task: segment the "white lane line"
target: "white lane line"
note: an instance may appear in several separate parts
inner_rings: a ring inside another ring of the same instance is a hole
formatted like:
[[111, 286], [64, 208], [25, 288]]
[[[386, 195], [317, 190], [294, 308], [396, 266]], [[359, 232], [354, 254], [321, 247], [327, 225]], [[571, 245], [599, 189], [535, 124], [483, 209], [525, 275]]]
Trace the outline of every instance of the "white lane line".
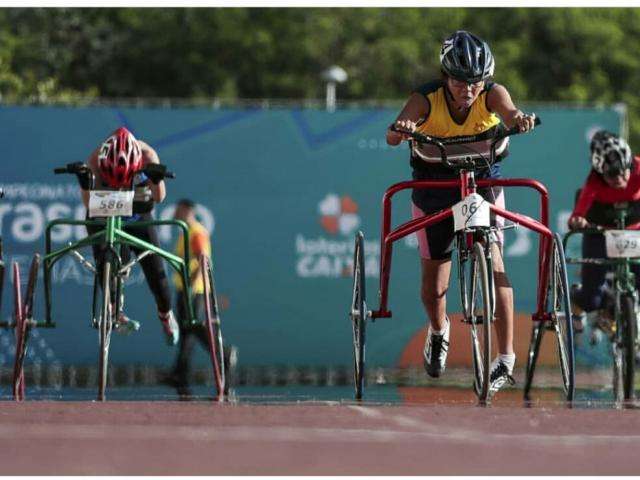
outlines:
[[68, 440], [103, 441], [107, 440], [166, 441], [168, 437], [173, 441], [179, 440], [198, 441], [238, 441], [272, 443], [277, 442], [358, 442], [365, 443], [414, 442], [422, 440], [434, 440], [441, 443], [451, 442], [468, 444], [495, 445], [494, 441], [503, 441], [524, 446], [586, 447], [591, 445], [632, 444], [637, 445], [640, 440], [640, 435], [591, 435], [571, 434], [567, 435], [513, 434], [501, 434], [441, 427], [438, 432], [420, 431], [403, 431], [388, 429], [314, 428], [296, 427], [256, 427], [250, 426], [228, 427], [212, 426], [208, 427], [198, 426], [120, 425], [116, 426], [94, 425], [81, 425], [65, 426], [58, 424], [39, 424], [35, 425], [0, 425], [0, 432], [0, 448], [4, 442], [12, 443], [19, 440], [36, 440], [59, 441]]
[[[577, 446], [586, 446], [597, 444], [613, 442], [622, 443], [632, 443], [640, 441], [640, 435], [562, 434], [497, 433], [489, 431], [476, 430], [456, 428], [455, 426], [435, 426], [406, 415], [395, 414], [385, 415], [381, 412], [368, 408], [356, 406], [351, 406], [354, 410], [358, 411], [366, 416], [387, 419], [402, 427], [409, 427], [416, 430], [404, 432], [406, 436], [416, 438], [436, 438], [443, 441], [486, 444], [490, 442], [517, 442], [521, 444], [536, 445]], [[382, 427], [376, 432], [393, 432], [393, 430], [386, 430]]]
[[373, 418], [382, 418], [384, 417], [382, 413], [370, 407], [366, 407], [354, 405], [347, 405], [347, 407], [360, 413], [364, 415], [365, 416]]

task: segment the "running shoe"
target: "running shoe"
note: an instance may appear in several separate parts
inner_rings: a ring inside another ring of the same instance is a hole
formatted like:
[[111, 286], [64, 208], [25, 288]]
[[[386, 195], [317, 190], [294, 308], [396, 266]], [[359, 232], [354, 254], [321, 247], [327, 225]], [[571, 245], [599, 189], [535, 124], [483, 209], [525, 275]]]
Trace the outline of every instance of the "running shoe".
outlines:
[[179, 327], [172, 310], [171, 310], [165, 314], [159, 314], [159, 318], [162, 324], [163, 329], [166, 336], [168, 346], [174, 346], [178, 343], [180, 335]]
[[122, 335], [129, 335], [130, 333], [138, 331], [140, 328], [140, 323], [136, 321], [131, 319], [127, 316], [121, 311], [118, 316], [117, 320], [114, 327], [114, 331]]
[[450, 328], [450, 322], [447, 317], [447, 322], [443, 333], [439, 335], [433, 333], [431, 326], [428, 327], [423, 354], [424, 360], [424, 367], [429, 376], [437, 378], [444, 372], [445, 368], [449, 344]]
[[503, 387], [505, 383], [509, 383], [510, 385], [514, 385], [515, 381], [510, 372], [508, 366], [504, 363], [499, 360], [493, 366], [490, 375], [490, 380], [489, 395], [492, 396]]

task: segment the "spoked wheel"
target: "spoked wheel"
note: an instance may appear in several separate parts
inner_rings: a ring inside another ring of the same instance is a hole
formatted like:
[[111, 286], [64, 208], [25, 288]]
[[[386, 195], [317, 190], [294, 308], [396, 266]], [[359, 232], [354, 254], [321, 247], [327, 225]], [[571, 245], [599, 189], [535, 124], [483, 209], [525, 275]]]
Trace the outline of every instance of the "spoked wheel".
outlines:
[[480, 402], [487, 402], [489, 398], [491, 351], [491, 326], [494, 310], [494, 300], [489, 277], [490, 273], [484, 248], [481, 243], [477, 242], [473, 245], [467, 270], [461, 260], [459, 264], [459, 269], [464, 320], [470, 327], [474, 379], [473, 388]]
[[614, 360], [614, 379], [617, 385], [616, 400], [618, 401], [622, 400], [626, 401], [633, 400], [634, 396], [635, 362], [635, 342], [637, 331], [635, 301], [634, 296], [627, 294], [620, 295], [620, 322], [619, 326], [620, 334], [616, 336], [618, 340], [617, 356]]
[[533, 381], [537, 359], [545, 329], [541, 322], [534, 322], [532, 329], [532, 333], [528, 353], [526, 371], [526, 376], [524, 388], [524, 399], [528, 401], [530, 398], [530, 392]]
[[207, 335], [213, 371], [217, 392], [217, 400], [222, 401], [228, 395], [229, 389], [227, 382], [226, 374], [224, 348], [219, 311], [211, 262], [209, 258], [205, 255], [201, 255], [200, 260], [200, 265], [204, 286], [205, 314], [205, 326], [207, 330]]
[[33, 317], [33, 311], [34, 297], [38, 271], [40, 262], [40, 257], [37, 253], [33, 259], [30, 268], [26, 293], [22, 304], [20, 306], [21, 297], [19, 271], [18, 265], [14, 263], [14, 276], [16, 309], [15, 322], [16, 351], [14, 360], [13, 379], [13, 394], [15, 400], [24, 400], [25, 394], [24, 367], [24, 362], [26, 354], [28, 338], [31, 326], [30, 323]]
[[355, 396], [356, 400], [361, 400], [363, 395], [365, 375], [365, 336], [366, 322], [368, 313], [366, 307], [364, 251], [364, 235], [360, 230], [356, 235], [355, 240], [355, 244], [353, 270], [353, 293], [351, 307], [349, 315], [352, 322], [354, 354], [354, 374]]
[[550, 310], [551, 319], [557, 338], [558, 354], [564, 389], [567, 401], [572, 401], [575, 393], [575, 375], [573, 329], [565, 259], [562, 243], [560, 236], [556, 233], [553, 238], [552, 253], [550, 259], [550, 278], [547, 305]]
[[3, 258], [2, 247], [2, 238], [0, 238], [0, 308], [1, 310], [4, 284], [4, 280], [5, 266]]
[[21, 286], [19, 266], [17, 262], [13, 262], [12, 267], [13, 272], [14, 300], [15, 339], [16, 343], [16, 355], [14, 359], [13, 397], [16, 401], [22, 400], [24, 396], [24, 377], [18, 373], [16, 378], [16, 373], [21, 360], [20, 350], [23, 343], [22, 334], [25, 322], [24, 315], [24, 306], [22, 302]]
[[99, 372], [98, 397], [98, 401], [103, 401], [107, 398], [105, 394], [107, 385], [108, 373], [108, 361], [110, 342], [110, 338], [114, 322], [111, 304], [111, 288], [112, 282], [111, 275], [112, 263], [105, 260], [103, 269], [102, 290], [102, 300], [98, 314], [99, 344], [99, 363], [98, 368]]

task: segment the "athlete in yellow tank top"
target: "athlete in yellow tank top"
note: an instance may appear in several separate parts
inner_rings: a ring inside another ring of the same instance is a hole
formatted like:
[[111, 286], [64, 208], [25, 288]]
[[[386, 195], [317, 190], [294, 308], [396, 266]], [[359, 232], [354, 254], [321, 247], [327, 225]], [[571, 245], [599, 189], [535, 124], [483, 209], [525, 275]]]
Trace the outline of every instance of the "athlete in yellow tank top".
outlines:
[[[188, 224], [190, 262], [189, 267], [189, 273], [191, 280], [192, 295], [204, 293], [204, 289], [202, 275], [198, 275], [199, 271], [199, 255], [203, 253], [210, 257], [211, 249], [208, 230], [195, 219]], [[183, 236], [181, 232], [177, 241], [175, 251], [176, 255], [184, 258], [184, 245]], [[182, 292], [182, 277], [175, 271], [173, 277], [174, 284], [177, 290]]]
[[452, 111], [447, 96], [447, 85], [445, 81], [439, 80], [427, 84], [419, 88], [416, 93], [423, 96], [429, 105], [429, 113], [423, 122], [416, 124], [416, 130], [426, 135], [444, 138], [482, 133], [500, 124], [500, 118], [487, 107], [488, 94], [495, 85], [491, 82], [486, 82], [476, 100], [470, 107], [465, 118], [460, 123], [457, 119], [462, 118]]
[[[505, 87], [488, 81], [494, 73], [494, 58], [486, 42], [466, 31], [457, 31], [444, 41], [440, 53], [442, 79], [427, 84], [414, 91], [393, 124], [396, 128], [441, 137], [449, 137], [481, 133], [495, 127], [501, 120], [509, 129], [517, 125], [521, 131], [533, 130], [535, 115], [526, 115], [516, 107]], [[446, 314], [446, 295], [450, 277], [453, 236], [453, 220], [442, 222], [417, 233], [421, 255], [422, 275], [421, 296], [429, 321], [423, 356], [425, 369], [430, 376], [439, 377], [444, 372], [449, 343], [450, 322]], [[492, 255], [496, 295], [496, 329], [499, 353], [492, 365], [490, 380], [490, 391], [493, 395], [506, 383], [511, 381], [515, 358], [513, 347], [513, 292], [505, 272], [500, 247], [493, 242]], [[452, 205], [459, 200], [459, 195], [446, 197], [434, 190], [415, 189], [412, 196], [414, 217], [422, 216]], [[455, 172], [447, 171], [442, 165], [416, 162], [412, 161], [415, 178], [456, 178]], [[409, 137], [388, 128], [386, 135], [387, 143], [393, 147]], [[491, 190], [488, 196], [479, 191], [488, 201], [497, 202]]]
[[[201, 254], [211, 255], [211, 246], [209, 233], [205, 227], [196, 220], [195, 203], [189, 199], [182, 199], [177, 202], [174, 218], [183, 221], [188, 225], [189, 239], [189, 251], [190, 257], [189, 270], [193, 307], [196, 317], [200, 321], [204, 320], [204, 287], [200, 265], [198, 259]], [[178, 317], [181, 323], [181, 332], [179, 348], [170, 382], [176, 387], [178, 394], [182, 397], [188, 397], [192, 394], [189, 385], [189, 377], [191, 369], [191, 358], [195, 345], [198, 341], [204, 349], [208, 351], [208, 343], [206, 331], [202, 325], [194, 328], [184, 328], [190, 320], [190, 314], [186, 311], [185, 296], [181, 277], [175, 273], [173, 279], [176, 290], [176, 302]], [[180, 235], [176, 244], [175, 251], [178, 256], [184, 257], [184, 246], [182, 234]]]

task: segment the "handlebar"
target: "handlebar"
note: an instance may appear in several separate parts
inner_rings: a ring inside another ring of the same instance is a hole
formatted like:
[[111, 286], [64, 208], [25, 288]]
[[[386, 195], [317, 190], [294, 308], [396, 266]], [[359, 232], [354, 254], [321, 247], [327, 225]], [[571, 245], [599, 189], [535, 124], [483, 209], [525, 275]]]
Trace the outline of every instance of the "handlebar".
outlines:
[[[172, 172], [167, 170], [167, 166], [160, 164], [149, 164], [141, 170], [151, 179], [157, 179], [158, 181], [164, 179], [174, 179], [176, 175]], [[92, 177], [93, 174], [87, 165], [81, 162], [68, 163], [65, 167], [60, 167], [54, 168], [54, 174], [85, 174], [89, 173]]]
[[[499, 141], [507, 137], [525, 133], [520, 131], [517, 125], [508, 130], [501, 124], [496, 132], [489, 133], [485, 132], [473, 135], [469, 135], [444, 138], [425, 135], [419, 133], [397, 128], [395, 125], [391, 125], [390, 130], [407, 135], [416, 142], [424, 144], [430, 144], [436, 146], [440, 152], [442, 163], [450, 168], [461, 167], [448, 160], [445, 148], [445, 145], [461, 145], [486, 140], [491, 140], [491, 153], [493, 158], [495, 146]], [[539, 117], [535, 117], [534, 124], [536, 127], [542, 123]]]

